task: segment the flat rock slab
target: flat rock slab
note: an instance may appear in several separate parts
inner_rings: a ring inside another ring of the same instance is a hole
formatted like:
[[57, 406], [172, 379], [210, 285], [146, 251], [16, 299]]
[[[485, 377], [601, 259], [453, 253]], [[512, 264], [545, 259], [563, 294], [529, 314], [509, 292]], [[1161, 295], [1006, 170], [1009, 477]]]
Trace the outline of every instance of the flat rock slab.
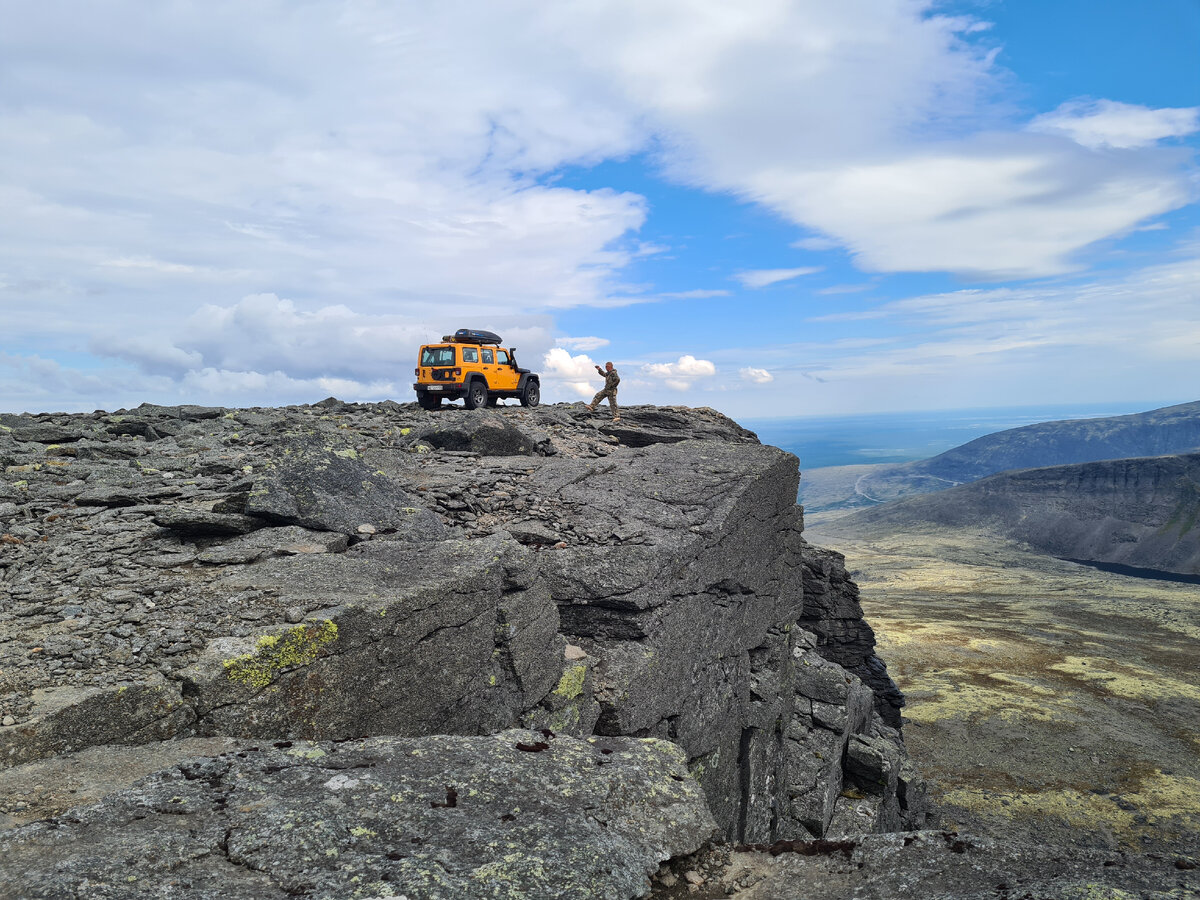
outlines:
[[181, 505], [171, 508], [167, 508], [154, 513], [153, 520], [157, 525], [188, 535], [243, 535], [263, 526], [263, 522], [248, 516], [230, 513], [219, 513], [206, 509]]
[[111, 794], [128, 788], [137, 780], [186, 759], [241, 749], [238, 741], [223, 737], [160, 741], [134, 746], [106, 745], [89, 747], [83, 750], [8, 768], [0, 768], [0, 829], [7, 829], [63, 813], [69, 808], [92, 804]]
[[211, 565], [228, 565], [251, 562], [274, 557], [313, 553], [340, 553], [348, 547], [348, 536], [335, 532], [315, 531], [295, 526], [285, 526], [274, 528], [265, 528], [210, 547], [199, 553], [197, 558], [200, 562]]
[[1000, 842], [950, 832], [924, 831], [893, 834], [874, 834], [850, 841], [782, 842], [755, 852], [734, 854], [728, 862], [725, 884], [740, 882], [737, 896], [746, 900], [840, 900], [851, 896], [863, 900], [895, 900], [902, 897], [919, 897], [923, 900], [991, 900], [1002, 897], [1068, 900], [1195, 897], [1200, 890], [1200, 871], [1189, 858], [1077, 849], [1068, 854], [1057, 848]]
[[180, 763], [98, 803], [54, 819], [17, 828], [0, 836], [0, 882], [4, 896], [28, 898], [171, 898], [398, 897], [478, 898], [491, 897], [626, 898], [645, 895], [660, 861], [697, 850], [715, 831], [713, 819], [677, 745], [653, 739], [608, 738], [574, 739], [523, 729], [486, 737], [375, 738], [338, 743], [280, 742]]
[[364, 465], [353, 448], [339, 448], [309, 439], [293, 441], [266, 470], [267, 474], [257, 479], [245, 507], [245, 513], [282, 525], [295, 525], [311, 529], [356, 534], [362, 525], [414, 534], [426, 540], [438, 539], [443, 531], [440, 523], [388, 477]]

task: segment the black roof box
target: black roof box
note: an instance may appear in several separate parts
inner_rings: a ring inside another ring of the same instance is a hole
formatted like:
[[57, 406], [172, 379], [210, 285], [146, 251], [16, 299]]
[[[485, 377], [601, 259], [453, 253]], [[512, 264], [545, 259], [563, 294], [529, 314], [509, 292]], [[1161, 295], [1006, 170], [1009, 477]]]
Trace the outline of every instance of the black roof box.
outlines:
[[502, 339], [496, 334], [492, 332], [484, 330], [466, 329], [458, 329], [453, 336], [453, 342], [485, 344], [494, 344], [499, 345]]

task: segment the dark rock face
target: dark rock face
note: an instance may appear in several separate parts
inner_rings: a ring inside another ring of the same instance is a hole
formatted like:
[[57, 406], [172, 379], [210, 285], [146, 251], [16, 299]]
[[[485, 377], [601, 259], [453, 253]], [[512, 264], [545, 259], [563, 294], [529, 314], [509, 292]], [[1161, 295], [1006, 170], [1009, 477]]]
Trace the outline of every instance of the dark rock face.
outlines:
[[817, 636], [817, 651], [825, 658], [859, 677], [874, 693], [875, 708], [884, 724], [896, 729], [901, 727], [900, 711], [904, 704], [903, 696], [887, 673], [886, 664], [874, 654], [875, 639], [874, 632], [866, 621], [859, 600], [859, 590], [846, 571], [844, 555], [836, 552], [806, 545], [804, 552], [804, 610], [800, 620], [801, 625]]
[[95, 806], [0, 835], [0, 863], [5, 895], [33, 898], [255, 898], [385, 896], [460, 898], [499, 897], [626, 898], [643, 894], [662, 860], [698, 849], [716, 830], [702, 793], [687, 775], [682, 751], [667, 742], [611, 738], [547, 738], [539, 732], [509, 731], [488, 737], [435, 737], [418, 741], [384, 737], [335, 744], [280, 741], [180, 763]]
[[[12, 766], [91, 746], [198, 738], [342, 741], [372, 735], [436, 742], [435, 735], [487, 735], [522, 726], [565, 735], [644, 738], [676, 745], [725, 838], [755, 842], [913, 827], [925, 817], [923, 790], [894, 727], [900, 696], [885, 672], [840, 557], [804, 542], [795, 460], [711, 410], [631, 408], [617, 425], [574, 407], [426, 412], [413, 405], [323, 402], [317, 406], [267, 410], [146, 407], [117, 415], [8, 417], [0, 442], [8, 463], [0, 489], [0, 718], [0, 765]], [[20, 428], [44, 425], [81, 434], [79, 441], [55, 446], [12, 437]], [[622, 797], [643, 788], [623, 781]]]
[[1054, 556], [1147, 568], [1192, 575], [1200, 573], [1200, 483], [1200, 454], [1113, 460], [1005, 473], [933, 495], [912, 498], [854, 514], [854, 521], [869, 525], [929, 522], [953, 526], [983, 526]]

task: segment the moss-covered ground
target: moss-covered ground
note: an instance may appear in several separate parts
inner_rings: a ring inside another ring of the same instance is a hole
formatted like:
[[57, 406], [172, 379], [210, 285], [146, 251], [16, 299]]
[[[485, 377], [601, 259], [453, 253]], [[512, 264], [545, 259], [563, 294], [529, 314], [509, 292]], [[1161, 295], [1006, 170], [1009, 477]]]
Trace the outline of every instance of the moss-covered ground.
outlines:
[[1008, 836], [1078, 845], [1195, 851], [1200, 845], [1200, 587], [1114, 575], [1035, 554], [985, 535], [931, 529], [904, 533], [855, 533], [844, 518], [808, 527], [810, 542], [840, 550], [861, 590], [864, 610], [877, 635], [879, 653], [908, 699], [904, 731], [908, 747], [932, 785], [944, 825]]

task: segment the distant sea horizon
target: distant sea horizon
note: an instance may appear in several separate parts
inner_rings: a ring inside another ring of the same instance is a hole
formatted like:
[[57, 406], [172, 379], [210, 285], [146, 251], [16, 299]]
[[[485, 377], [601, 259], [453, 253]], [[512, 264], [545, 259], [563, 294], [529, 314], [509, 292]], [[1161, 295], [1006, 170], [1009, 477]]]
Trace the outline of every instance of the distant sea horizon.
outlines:
[[980, 437], [1012, 428], [1043, 422], [1124, 415], [1152, 410], [1169, 404], [1151, 402], [1146, 404], [1124, 403], [1024, 406], [826, 416], [806, 416], [738, 419], [740, 424], [756, 432], [763, 443], [773, 445], [798, 455], [801, 470], [848, 465], [907, 462], [931, 457]]

